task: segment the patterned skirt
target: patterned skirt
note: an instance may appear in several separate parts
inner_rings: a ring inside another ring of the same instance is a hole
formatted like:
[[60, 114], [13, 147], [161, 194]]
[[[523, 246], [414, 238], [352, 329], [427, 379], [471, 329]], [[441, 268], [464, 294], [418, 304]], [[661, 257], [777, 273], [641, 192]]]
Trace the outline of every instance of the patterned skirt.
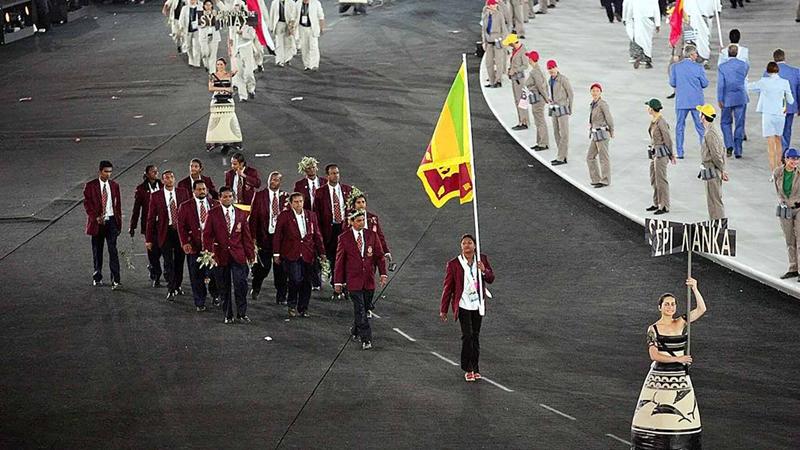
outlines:
[[235, 112], [235, 105], [232, 99], [225, 101], [220, 101], [216, 99], [212, 99], [206, 137], [206, 144], [229, 144], [242, 142], [242, 136], [238, 119]]
[[677, 363], [664, 364], [654, 362], [647, 376], [639, 397], [632, 422], [631, 433], [632, 449], [643, 450], [701, 450], [701, 421], [692, 383], [684, 365]]

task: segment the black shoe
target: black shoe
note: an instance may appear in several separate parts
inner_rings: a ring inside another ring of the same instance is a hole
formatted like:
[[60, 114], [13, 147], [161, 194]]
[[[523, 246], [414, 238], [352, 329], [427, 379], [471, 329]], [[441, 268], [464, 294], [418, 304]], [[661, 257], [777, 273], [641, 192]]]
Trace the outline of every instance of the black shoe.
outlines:
[[596, 188], [603, 188], [608, 186], [607, 184], [599, 183], [598, 183], [593, 186]]
[[112, 281], [111, 286], [112, 291], [116, 290], [121, 289], [121, 283], [117, 282], [113, 282]]
[[647, 213], [648, 212], [656, 211], [660, 208], [658, 206], [652, 205], [650, 207], [646, 208]]
[[356, 342], [360, 340], [359, 336], [354, 334], [351, 334], [351, 340], [354, 342]]
[[220, 302], [219, 297], [215, 297], [212, 301], [212, 306], [217, 307], [219, 307], [221, 303]]
[[370, 341], [364, 341], [366, 342], [362, 342], [362, 350], [367, 350], [372, 349], [372, 345]]
[[549, 4], [547, 8], [552, 9], [556, 7], [554, 4]]
[[157, 279], [152, 281], [152, 286], [153, 288], [157, 288], [161, 287], [161, 283], [159, 279]]
[[251, 323], [251, 321], [248, 316], [245, 315], [245, 316], [238, 317], [237, 320], [242, 323]]
[[489, 84], [485, 84], [484, 87], [488, 88], [492, 88], [494, 85], [490, 83]]
[[780, 279], [787, 279], [796, 277], [800, 276], [800, 274], [798, 274], [798, 271], [787, 271], [786, 273], [781, 276], [780, 275]]
[[682, 155], [678, 156], [677, 155], [677, 159], [678, 159], [682, 160], [686, 158]]
[[310, 71], [311, 69], [307, 67], [305, 69], [304, 67], [304, 71]]
[[540, 11], [536, 11], [535, 14], [546, 14]]
[[263, 72], [264, 70], [263, 65], [258, 65], [257, 70], [259, 72]]
[[733, 153], [733, 149], [732, 147], [728, 147], [726, 150], [727, 156], [730, 157], [731, 157]]
[[254, 100], [255, 98], [255, 93], [253, 92], [254, 93], [249, 93], [248, 95], [248, 99], [250, 100]]
[[513, 127], [512, 126], [512, 130], [525, 130], [529, 127], [528, 126], [523, 124], [520, 124]]
[[741, 159], [742, 157], [742, 155], [735, 155], [735, 159]]
[[256, 301], [257, 300], [260, 292], [253, 289], [251, 289], [250, 292], [250, 297], [252, 301]]
[[207, 310], [206, 306], [198, 306], [197, 308], [196, 306], [196, 311], [199, 312], [205, 312]]
[[176, 293], [174, 291], [170, 291], [167, 295], [165, 299], [167, 301], [169, 301], [174, 302], [175, 300]]
[[545, 145], [546, 146], [540, 146], [538, 144], [530, 148], [535, 151], [541, 151], [549, 149], [549, 146]]
[[556, 166], [560, 165], [567, 164], [567, 160], [565, 159], [564, 161], [556, 160], [551, 161], [551, 165]]
[[176, 294], [179, 295], [183, 296], [184, 294], [184, 292], [181, 287], [178, 287], [175, 291]]
[[311, 317], [309, 313], [306, 311], [304, 311], [299, 313], [299, 317], [304, 318], [309, 318]]
[[654, 215], [661, 215], [665, 214], [669, 212], [666, 208], [662, 208], [654, 212]]
[[232, 318], [225, 318], [224, 321], [225, 324], [234, 324], [234, 319]]
[[668, 99], [674, 99], [676, 94], [674, 90], [672, 93], [665, 97]]
[[646, 62], [645, 65], [645, 69], [653, 69], [653, 67], [652, 63], [648, 62]]
[[496, 88], [500, 88], [502, 85], [502, 83], [500, 82], [498, 82], [492, 87]]
[[288, 309], [288, 313], [289, 317], [295, 317], [297, 316], [297, 312], [295, 308], [289, 307]]

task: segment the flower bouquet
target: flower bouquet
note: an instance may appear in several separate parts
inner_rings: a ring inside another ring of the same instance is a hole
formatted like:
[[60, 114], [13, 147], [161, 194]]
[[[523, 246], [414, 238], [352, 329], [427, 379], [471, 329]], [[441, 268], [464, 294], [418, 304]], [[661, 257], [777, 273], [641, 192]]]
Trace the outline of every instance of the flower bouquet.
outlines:
[[218, 265], [214, 259], [214, 254], [206, 250], [202, 251], [198, 260], [200, 268], [205, 268], [212, 269]]
[[133, 237], [130, 238], [130, 244], [127, 249], [123, 249], [120, 253], [125, 261], [126, 267], [128, 270], [135, 271], [135, 266], [132, 261], [132, 257], [134, 253], [134, 247], [135, 243]]
[[319, 257], [318, 260], [320, 265], [322, 277], [332, 281], [332, 275], [331, 271], [330, 264], [327, 258], [323, 257]]

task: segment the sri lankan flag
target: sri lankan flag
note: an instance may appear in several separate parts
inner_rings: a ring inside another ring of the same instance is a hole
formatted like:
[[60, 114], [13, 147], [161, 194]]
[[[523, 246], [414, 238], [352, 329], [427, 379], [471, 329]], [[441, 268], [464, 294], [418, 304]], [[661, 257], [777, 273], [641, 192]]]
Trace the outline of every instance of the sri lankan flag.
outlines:
[[423, 157], [417, 172], [425, 190], [434, 206], [440, 208], [450, 199], [458, 197], [461, 204], [469, 202], [473, 199], [473, 184], [471, 176], [471, 128], [468, 101], [468, 89], [465, 63], [463, 61], [445, 102], [432, 137]]

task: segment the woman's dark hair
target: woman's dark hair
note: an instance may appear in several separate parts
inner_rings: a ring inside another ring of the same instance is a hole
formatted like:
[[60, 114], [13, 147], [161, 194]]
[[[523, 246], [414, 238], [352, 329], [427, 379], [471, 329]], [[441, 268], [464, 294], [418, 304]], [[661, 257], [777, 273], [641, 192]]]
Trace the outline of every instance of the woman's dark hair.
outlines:
[[144, 182], [148, 180], [148, 174], [150, 170], [156, 168], [156, 166], [152, 164], [148, 165], [147, 165], [144, 171], [143, 178]]
[[779, 67], [777, 63], [773, 61], [772, 61], [767, 64], [766, 72], [771, 74], [778, 73], [779, 73]]
[[658, 306], [661, 307], [663, 302], [665, 299], [670, 297], [674, 299], [675, 299], [675, 295], [671, 293], [668, 292], [661, 295], [658, 300]]
[[476, 241], [473, 235], [468, 233], [461, 235], [460, 243], [461, 242], [463, 242], [463, 240], [468, 239], [470, 239], [475, 245]]

